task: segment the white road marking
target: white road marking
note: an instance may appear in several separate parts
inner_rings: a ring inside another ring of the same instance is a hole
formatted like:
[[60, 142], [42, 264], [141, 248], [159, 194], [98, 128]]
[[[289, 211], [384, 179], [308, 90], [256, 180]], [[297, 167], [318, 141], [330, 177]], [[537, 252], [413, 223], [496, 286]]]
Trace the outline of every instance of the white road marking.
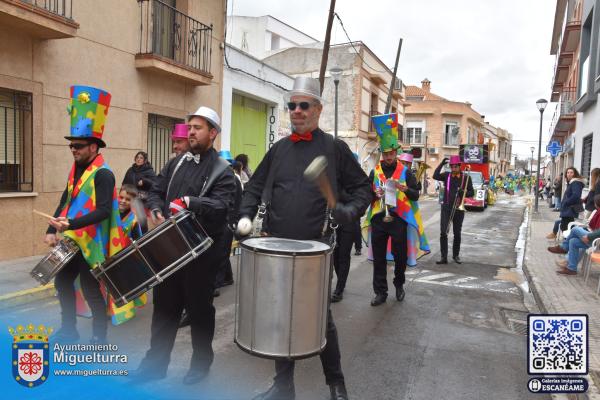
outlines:
[[448, 277], [455, 276], [457, 276], [455, 274], [451, 273], [441, 273], [439, 274], [429, 275], [425, 277], [421, 278], [417, 278], [417, 280], [422, 281], [426, 281], [435, 280]]

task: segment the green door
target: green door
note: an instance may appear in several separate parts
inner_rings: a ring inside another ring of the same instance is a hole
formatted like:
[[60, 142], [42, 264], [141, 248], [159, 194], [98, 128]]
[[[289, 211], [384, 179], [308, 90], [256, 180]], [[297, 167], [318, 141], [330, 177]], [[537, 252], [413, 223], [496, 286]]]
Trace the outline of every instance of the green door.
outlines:
[[266, 104], [250, 98], [239, 95], [234, 93], [232, 103], [231, 146], [230, 150], [233, 157], [243, 153], [248, 155], [250, 168], [254, 171], [266, 153], [267, 106]]

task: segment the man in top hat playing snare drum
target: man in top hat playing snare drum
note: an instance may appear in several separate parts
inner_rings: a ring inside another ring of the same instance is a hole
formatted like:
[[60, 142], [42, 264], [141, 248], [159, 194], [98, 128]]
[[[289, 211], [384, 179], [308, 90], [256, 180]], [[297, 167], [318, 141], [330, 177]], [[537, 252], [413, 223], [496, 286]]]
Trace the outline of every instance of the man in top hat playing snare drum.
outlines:
[[[111, 95], [104, 90], [83, 86], [71, 86], [71, 102], [68, 108], [71, 120], [71, 135], [64, 137], [70, 141], [69, 145], [74, 161], [65, 190], [47, 231], [45, 242], [53, 247], [57, 242], [56, 232], [62, 232], [64, 236], [74, 240], [82, 251], [56, 275], [55, 283], [61, 308], [61, 328], [52, 339], [58, 342], [74, 342], [80, 337], [76, 329], [76, 308], [74, 282], [79, 274], [83, 294], [91, 310], [93, 318], [93, 336], [90, 343], [106, 343], [107, 326], [106, 313], [107, 307], [98, 283], [89, 270], [126, 247], [130, 243], [121, 227], [114, 176], [98, 149], [107, 146], [102, 139], [104, 129], [104, 123], [110, 103]], [[131, 303], [121, 308], [110, 307], [109, 311], [113, 313], [113, 321], [119, 323], [131, 318], [134, 307]]]
[[[440, 239], [441, 259], [435, 263], [440, 264], [447, 264], [448, 246], [448, 239], [447, 232], [449, 223], [452, 223], [454, 237], [453, 242], [453, 258], [456, 263], [462, 264], [459, 256], [460, 250], [462, 225], [465, 212], [457, 208], [465, 194], [464, 191], [466, 188], [466, 196], [471, 198], [474, 194], [474, 189], [470, 177], [461, 170], [461, 165], [460, 156], [453, 154], [450, 158], [450, 172], [441, 172], [444, 165], [448, 163], [448, 159], [444, 158], [433, 174], [433, 178], [444, 183], [444, 191], [443, 202], [441, 206], [440, 233]], [[456, 208], [451, 222], [450, 219], [453, 207]]]
[[[316, 185], [304, 179], [303, 174], [307, 166], [318, 156], [325, 155], [328, 161], [327, 174], [335, 190], [348, 192], [348, 202], [338, 203], [332, 213], [337, 223], [349, 223], [360, 218], [373, 196], [367, 177], [346, 144], [318, 128], [319, 118], [323, 108], [319, 82], [314, 78], [296, 77], [288, 104], [293, 133], [288, 137], [277, 142], [267, 153], [246, 185], [239, 214], [243, 217], [253, 217], [256, 213], [264, 190], [271, 191], [264, 227], [268, 235], [297, 240], [325, 240], [323, 233], [327, 204]], [[331, 398], [335, 400], [347, 399], [344, 377], [341, 368], [340, 353], [336, 329], [329, 311], [326, 336], [328, 342], [320, 355], [326, 382], [330, 389]], [[273, 386], [266, 392], [254, 398], [265, 400], [295, 398], [294, 377], [294, 361], [276, 360], [275, 365], [276, 373]], [[266, 188], [267, 182], [271, 182], [270, 188]]]
[[213, 305], [214, 284], [218, 265], [222, 258], [222, 241], [228, 210], [232, 207], [236, 186], [233, 172], [226, 162], [220, 159], [212, 144], [221, 130], [219, 115], [209, 107], [200, 107], [196, 112], [187, 116], [190, 150], [168, 161], [156, 179], [148, 195], [148, 206], [156, 223], [164, 222], [166, 218], [184, 209], [192, 211], [214, 242], [209, 249], [172, 274], [153, 289], [153, 310], [150, 347], [139, 367], [130, 377], [139, 382], [165, 378], [183, 309], [189, 314], [193, 350], [189, 370], [183, 380], [183, 384], [195, 384], [207, 376], [214, 357], [212, 343], [215, 327], [215, 309]]

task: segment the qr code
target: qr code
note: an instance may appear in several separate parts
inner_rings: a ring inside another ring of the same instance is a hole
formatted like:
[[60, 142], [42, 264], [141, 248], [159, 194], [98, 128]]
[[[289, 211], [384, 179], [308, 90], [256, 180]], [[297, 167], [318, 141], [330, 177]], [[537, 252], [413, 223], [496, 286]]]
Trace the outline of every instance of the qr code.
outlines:
[[588, 365], [588, 347], [587, 335], [588, 319], [587, 315], [543, 315], [529, 314], [528, 319], [528, 374], [586, 374]]

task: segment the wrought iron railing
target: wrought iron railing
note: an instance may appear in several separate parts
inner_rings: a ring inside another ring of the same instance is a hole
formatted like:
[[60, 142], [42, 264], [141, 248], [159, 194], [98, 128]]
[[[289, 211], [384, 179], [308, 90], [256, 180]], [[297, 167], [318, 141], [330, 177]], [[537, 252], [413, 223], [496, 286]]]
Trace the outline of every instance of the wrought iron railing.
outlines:
[[140, 40], [140, 54], [151, 54], [164, 57], [184, 66], [192, 68], [210, 76], [212, 51], [212, 24], [208, 26], [190, 17], [171, 6], [159, 0], [138, 0], [140, 8], [141, 29]]
[[575, 117], [575, 106], [577, 93], [577, 89], [574, 87], [566, 87], [561, 93], [560, 98], [553, 115], [552, 120], [550, 127], [550, 138], [554, 133], [554, 131], [559, 122], [561, 118], [568, 116]]
[[51, 13], [68, 19], [72, 19], [72, 0], [19, 0], [24, 3], [30, 4], [36, 7], [47, 11]]

